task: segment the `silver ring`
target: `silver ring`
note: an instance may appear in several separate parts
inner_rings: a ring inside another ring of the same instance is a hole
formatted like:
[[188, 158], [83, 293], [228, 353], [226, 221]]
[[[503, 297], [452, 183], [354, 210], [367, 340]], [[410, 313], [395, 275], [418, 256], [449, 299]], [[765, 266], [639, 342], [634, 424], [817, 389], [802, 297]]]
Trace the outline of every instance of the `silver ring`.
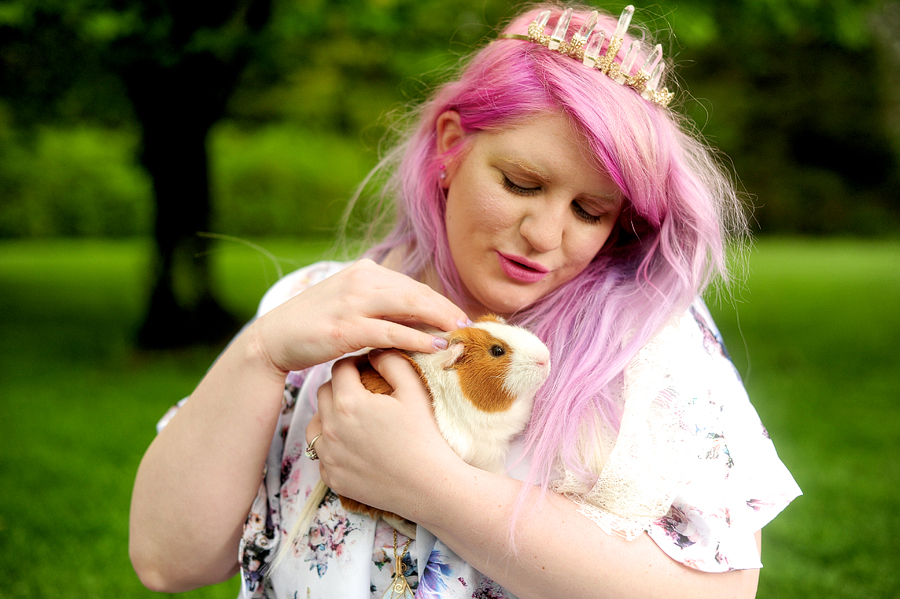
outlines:
[[321, 434], [316, 435], [308, 445], [305, 451], [305, 456], [311, 460], [318, 460], [319, 456], [314, 448], [314, 444], [321, 435]]

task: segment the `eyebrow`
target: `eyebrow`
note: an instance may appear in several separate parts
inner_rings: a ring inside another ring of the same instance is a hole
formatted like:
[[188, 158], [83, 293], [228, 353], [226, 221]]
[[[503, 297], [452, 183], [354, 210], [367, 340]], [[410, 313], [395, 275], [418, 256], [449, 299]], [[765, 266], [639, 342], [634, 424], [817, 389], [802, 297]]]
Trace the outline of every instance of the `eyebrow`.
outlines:
[[507, 163], [518, 167], [539, 179], [545, 183], [549, 182], [551, 178], [550, 174], [533, 163], [522, 158], [506, 156], [500, 156], [499, 159]]

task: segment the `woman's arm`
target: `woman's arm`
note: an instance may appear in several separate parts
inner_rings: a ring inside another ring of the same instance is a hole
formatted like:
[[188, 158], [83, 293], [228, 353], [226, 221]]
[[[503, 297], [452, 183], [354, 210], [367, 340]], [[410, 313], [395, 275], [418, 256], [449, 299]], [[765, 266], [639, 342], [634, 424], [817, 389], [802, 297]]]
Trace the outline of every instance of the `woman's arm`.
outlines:
[[183, 591], [227, 579], [236, 571], [241, 529], [260, 484], [263, 468], [281, 408], [286, 373], [322, 363], [365, 347], [400, 347], [421, 351], [433, 351], [436, 338], [398, 323], [416, 321], [449, 331], [468, 318], [459, 308], [427, 286], [368, 261], [361, 261], [310, 288], [256, 320], [220, 357], [182, 408], [149, 447], [138, 470], [132, 499], [129, 549], [134, 568], [145, 585], [156, 591]]
[[421, 523], [470, 564], [523, 599], [536, 597], [692, 597], [749, 598], [755, 596], [759, 571], [747, 570], [721, 574], [704, 573], [684, 566], [669, 558], [646, 534], [631, 542], [606, 534], [578, 512], [574, 503], [552, 492], [540, 500], [538, 488], [516, 523], [515, 550], [510, 543], [511, 514], [523, 483], [519, 481], [479, 470], [462, 462], [440, 438], [421, 382], [401, 357], [387, 351], [372, 361], [395, 389], [394, 398], [368, 394], [358, 386], [358, 375], [353, 365], [344, 361], [335, 366], [333, 384], [324, 386], [319, 393], [320, 411], [307, 430], [308, 439], [322, 431], [323, 437], [316, 443], [323, 479], [339, 493]]
[[256, 339], [257, 331], [251, 326], [224, 353], [181, 409], [150, 445], [138, 469], [131, 502], [129, 551], [134, 568], [142, 582], [153, 591], [179, 592], [222, 581], [234, 574], [238, 566], [238, 546], [244, 521], [261, 482], [261, 475], [281, 406], [286, 373], [271, 368]]
[[670, 558], [645, 534], [632, 541], [605, 534], [576, 510], [575, 504], [561, 495], [549, 492], [543, 501], [534, 501], [534, 511], [526, 510], [516, 525], [516, 554], [512, 553], [508, 538], [510, 515], [523, 483], [468, 467], [441, 471], [441, 477], [433, 483], [434, 493], [418, 515], [421, 523], [470, 564], [523, 599], [548, 597], [591, 598], [611, 597], [710, 598], [748, 599], [756, 596], [758, 570], [742, 570], [726, 573], [707, 573], [687, 567]]

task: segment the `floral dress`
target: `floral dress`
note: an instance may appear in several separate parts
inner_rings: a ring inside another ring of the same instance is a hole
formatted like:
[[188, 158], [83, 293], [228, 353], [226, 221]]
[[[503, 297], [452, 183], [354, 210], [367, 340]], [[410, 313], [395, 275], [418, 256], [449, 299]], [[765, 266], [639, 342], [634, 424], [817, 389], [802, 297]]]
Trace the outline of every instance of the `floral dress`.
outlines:
[[[664, 413], [667, 418], [677, 418], [683, 441], [677, 454], [678, 463], [661, 461], [658, 478], [670, 482], [656, 502], [662, 501], [662, 509], [635, 512], [629, 508], [620, 513], [611, 497], [629, 497], [621, 490], [641, 482], [612, 477], [616, 471], [633, 472], [633, 460], [640, 458], [623, 439], [612, 439], [609, 459], [591, 488], [562, 476], [553, 489], [571, 498], [586, 517], [598, 525], [597, 530], [630, 538], [645, 532], [668, 556], [690, 567], [710, 572], [761, 567], [753, 536], [801, 492], [778, 457], [766, 431], [752, 407], [705, 305], [699, 300], [637, 355], [636, 364], [646, 363], [658, 379], [642, 391], [652, 399], [664, 389], [673, 411]], [[315, 412], [316, 389], [330, 377], [331, 363], [287, 375], [282, 408], [257, 496], [246, 522], [238, 556], [241, 566], [241, 598], [338, 599], [379, 599], [390, 586], [396, 568], [394, 530], [382, 521], [344, 510], [335, 494], [328, 492], [316, 511], [309, 531], [298, 538], [278, 568], [269, 568], [319, 477], [317, 464], [305, 458], [305, 427]], [[513, 595], [466, 563], [426, 529], [420, 525], [402, 558], [404, 575], [416, 598], [514, 599]], [[298, 270], [279, 281], [262, 299], [258, 316], [345, 267], [348, 263], [322, 262]], [[519, 440], [514, 440], [508, 461], [509, 475], [521, 480], [528, 467]], [[644, 426], [643, 415], [631, 416], [626, 408], [620, 431]], [[626, 375], [622, 406], [639, 405], [640, 390], [629, 390]], [[408, 539], [398, 533], [396, 543], [399, 556]], [[158, 423], [161, 430], [177, 409], [177, 405]]]

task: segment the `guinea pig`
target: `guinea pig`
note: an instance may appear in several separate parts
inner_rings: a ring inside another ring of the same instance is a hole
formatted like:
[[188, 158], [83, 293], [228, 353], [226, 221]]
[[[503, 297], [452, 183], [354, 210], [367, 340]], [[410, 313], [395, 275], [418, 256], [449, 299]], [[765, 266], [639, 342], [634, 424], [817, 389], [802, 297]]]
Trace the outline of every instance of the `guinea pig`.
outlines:
[[[449, 348], [435, 353], [403, 352], [418, 373], [430, 394], [438, 428], [450, 447], [467, 463], [483, 470], [502, 474], [512, 438], [524, 429], [530, 417], [535, 393], [550, 373], [550, 354], [545, 344], [532, 333], [521, 327], [508, 324], [499, 316], [489, 315], [479, 319], [474, 325], [448, 333], [434, 333], [447, 339]], [[327, 486], [320, 480], [308, 497], [291, 532], [284, 541], [275, 562], [276, 566], [284, 558], [299, 535], [308, 528], [314, 514], [327, 492]], [[339, 496], [344, 509], [383, 519], [407, 537], [415, 538], [415, 524], [394, 514], [365, 505], [346, 497]], [[370, 392], [388, 394], [394, 389], [367, 363], [360, 369], [363, 384]]]

